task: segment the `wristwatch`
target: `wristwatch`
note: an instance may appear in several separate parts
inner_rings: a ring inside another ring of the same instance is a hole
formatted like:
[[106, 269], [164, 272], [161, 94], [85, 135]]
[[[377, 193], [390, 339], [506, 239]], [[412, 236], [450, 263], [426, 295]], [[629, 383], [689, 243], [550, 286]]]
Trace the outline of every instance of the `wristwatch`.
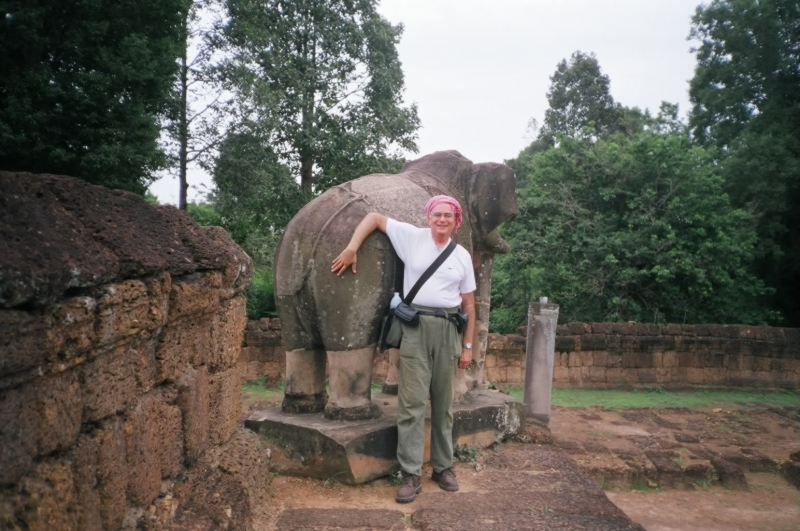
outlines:
[[462, 346], [467, 349], [472, 349], [472, 343], [466, 343]]

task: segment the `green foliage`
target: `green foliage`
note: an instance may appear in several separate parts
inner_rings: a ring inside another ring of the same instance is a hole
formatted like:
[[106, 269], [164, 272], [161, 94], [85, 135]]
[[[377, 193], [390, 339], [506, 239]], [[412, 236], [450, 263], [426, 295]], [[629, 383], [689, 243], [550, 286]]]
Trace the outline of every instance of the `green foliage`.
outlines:
[[247, 298], [247, 314], [249, 319], [259, 319], [263, 317], [277, 317], [274, 295], [274, 289], [273, 272], [271, 267], [257, 267], [246, 292]]
[[148, 191], [146, 191], [144, 195], [144, 199], [148, 204], [155, 205], [159, 205], [160, 203], [157, 196], [155, 196], [152, 192]]
[[206, 203], [198, 203], [192, 202], [187, 205], [187, 213], [197, 223], [202, 226], [222, 226], [222, 221], [221, 217], [216, 210], [213, 205]]
[[215, 189], [212, 198], [215, 208], [221, 217], [221, 224], [255, 261], [256, 265], [271, 268], [275, 249], [280, 239], [283, 229], [306, 201], [288, 167], [280, 163], [277, 156], [264, 139], [252, 134], [238, 133], [228, 136], [221, 147], [213, 175]]
[[25, 2], [13, 0], [4, 3], [0, 15], [0, 117], [0, 167], [11, 170], [72, 175], [94, 183], [144, 194], [156, 171], [165, 165], [165, 156], [158, 146], [160, 132], [159, 115], [166, 109], [179, 51], [179, 25], [189, 6], [188, 0], [90, 0]]
[[781, 312], [788, 326], [800, 326], [800, 306], [797, 301], [800, 290], [800, 215], [796, 206], [800, 203], [800, 61], [797, 44], [800, 33], [800, 4], [795, 0], [715, 0], [698, 8], [694, 18], [690, 37], [698, 41], [696, 73], [690, 84], [690, 96], [693, 106], [690, 122], [694, 136], [700, 144], [719, 146], [718, 160], [733, 204], [752, 213], [758, 236], [756, 272], [773, 290], [766, 302]]
[[475, 447], [466, 445], [454, 445], [453, 451], [453, 455], [456, 461], [464, 463], [476, 462], [479, 454], [479, 449]]
[[231, 18], [225, 34], [231, 57], [223, 69], [228, 82], [238, 95], [245, 125], [259, 133], [299, 178], [306, 199], [312, 197], [312, 185], [318, 190], [375, 171], [386, 171], [397, 166], [399, 158], [396, 147], [416, 152], [415, 138], [419, 122], [416, 106], [403, 107], [403, 73], [396, 49], [403, 27], [392, 25], [377, 13], [375, 0], [335, 0], [328, 2], [313, 0], [232, 0], [227, 3]]
[[614, 102], [609, 89], [610, 81], [607, 75], [603, 75], [598, 62], [594, 54], [585, 54], [577, 50], [571, 56], [569, 62], [562, 60], [551, 78], [551, 84], [547, 96], [549, 107], [546, 111], [538, 142], [550, 147], [555, 144], [557, 135], [573, 136], [580, 134], [588, 127], [596, 135], [606, 135], [617, 128], [622, 112], [620, 106]]
[[756, 238], [752, 220], [745, 212], [732, 208], [710, 151], [690, 145], [688, 135], [681, 133], [674, 106], [663, 106], [661, 115], [643, 132], [629, 136], [621, 134], [595, 140], [591, 132], [581, 138], [559, 137], [559, 146], [517, 161], [518, 179], [527, 182], [520, 192], [520, 215], [500, 229], [514, 251], [497, 259], [493, 284], [492, 329], [507, 333], [524, 323], [528, 302], [545, 295], [560, 305], [560, 318], [565, 321], [712, 322], [764, 323], [773, 315], [757, 302], [767, 289], [750, 271]]

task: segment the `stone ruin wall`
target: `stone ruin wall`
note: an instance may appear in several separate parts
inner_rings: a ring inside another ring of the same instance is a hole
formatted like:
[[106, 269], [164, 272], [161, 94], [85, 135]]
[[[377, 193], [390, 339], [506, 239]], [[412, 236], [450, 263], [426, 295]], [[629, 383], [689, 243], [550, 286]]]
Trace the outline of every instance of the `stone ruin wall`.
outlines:
[[[800, 389], [800, 329], [730, 325], [643, 324], [625, 323], [570, 323], [558, 326], [555, 345], [554, 385], [558, 387], [583, 387], [600, 388], [624, 385], [676, 387], [696, 386], [716, 386]], [[488, 381], [523, 384], [525, 371], [525, 337], [491, 334], [486, 361]]]
[[[697, 386], [717, 386], [800, 389], [800, 329], [730, 325], [704, 325], [609, 323], [572, 323], [558, 326], [555, 346], [554, 383], [557, 387], [613, 388], [621, 385], [678, 387]], [[280, 322], [277, 318], [248, 322], [240, 366], [245, 379], [253, 380], [265, 375], [272, 383], [282, 380], [285, 374], [285, 362], [280, 342]], [[524, 384], [526, 338], [521, 335], [489, 334], [483, 375], [488, 382]], [[381, 381], [388, 373], [388, 355], [375, 356], [373, 380]]]
[[151, 207], [132, 194], [111, 191], [69, 178], [0, 173], [0, 529], [49, 530], [173, 530], [249, 529], [267, 493], [269, 474], [268, 455], [255, 434], [240, 427], [240, 373], [237, 365], [246, 322], [244, 290], [250, 277], [250, 260], [219, 228], [201, 228], [174, 207]]

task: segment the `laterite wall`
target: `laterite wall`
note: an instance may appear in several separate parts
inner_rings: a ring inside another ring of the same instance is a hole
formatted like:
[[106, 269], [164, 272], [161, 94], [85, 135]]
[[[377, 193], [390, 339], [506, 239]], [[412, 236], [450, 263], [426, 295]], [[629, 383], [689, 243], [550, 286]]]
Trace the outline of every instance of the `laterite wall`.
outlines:
[[66, 177], [0, 173], [0, 529], [48, 530], [162, 530], [251, 529], [257, 513], [267, 502], [269, 460], [256, 435], [239, 427], [241, 414], [239, 358], [246, 320], [244, 290], [251, 274], [251, 261], [219, 228], [201, 228], [174, 207], [152, 207], [131, 193], [115, 192]]
[[[727, 325], [704, 325], [609, 323], [572, 323], [557, 327], [554, 382], [558, 387], [615, 387], [621, 385], [656, 385], [668, 387], [701, 386], [737, 386], [796, 389], [800, 388], [800, 329]], [[273, 382], [283, 379], [285, 372], [285, 356], [280, 344], [280, 323], [277, 319], [248, 322], [240, 366], [246, 378], [253, 380], [263, 375]], [[489, 334], [485, 367], [486, 379], [491, 382], [522, 384], [524, 380], [526, 338], [521, 335]], [[373, 380], [385, 378], [388, 368], [388, 356], [380, 355], [375, 358]]]

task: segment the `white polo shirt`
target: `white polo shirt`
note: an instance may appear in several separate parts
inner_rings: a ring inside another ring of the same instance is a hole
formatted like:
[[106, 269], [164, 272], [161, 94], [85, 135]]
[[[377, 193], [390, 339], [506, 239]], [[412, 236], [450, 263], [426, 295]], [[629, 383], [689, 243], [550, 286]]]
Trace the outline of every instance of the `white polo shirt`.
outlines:
[[[412, 302], [418, 305], [441, 308], [452, 308], [460, 306], [462, 301], [461, 295], [475, 291], [476, 283], [471, 258], [467, 250], [458, 244], [452, 253], [422, 287]], [[430, 228], [421, 228], [389, 218], [387, 222], [387, 234], [396, 252], [405, 265], [404, 278], [404, 294], [408, 293], [420, 277], [447, 246], [437, 247], [433, 239]]]

